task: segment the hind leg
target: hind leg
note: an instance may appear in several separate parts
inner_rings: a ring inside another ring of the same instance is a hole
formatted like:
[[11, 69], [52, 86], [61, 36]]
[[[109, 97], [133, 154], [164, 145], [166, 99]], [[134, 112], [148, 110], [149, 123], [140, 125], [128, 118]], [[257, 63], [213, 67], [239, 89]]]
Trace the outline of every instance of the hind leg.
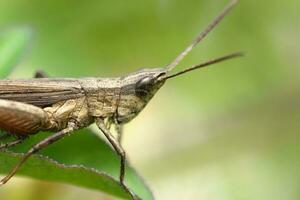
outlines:
[[0, 146], [0, 150], [3, 150], [17, 145], [22, 143], [25, 139], [26, 138], [20, 138], [18, 139], [8, 143], [2, 144]]
[[[46, 130], [48, 126], [49, 121], [47, 113], [42, 109], [38, 107], [29, 104], [0, 99], [0, 129], [13, 135], [13, 136], [17, 136], [17, 139], [6, 144], [0, 145], [0, 150], [20, 144], [22, 141], [30, 135], [35, 133], [41, 130]], [[0, 181], [0, 186], [7, 182], [17, 171], [22, 164], [34, 153], [50, 144], [59, 139], [74, 129], [72, 126], [68, 128], [53, 135], [34, 146], [25, 154], [23, 156], [20, 162], [12, 170], [5, 178]]]
[[47, 115], [44, 110], [38, 107], [23, 103], [0, 99], [0, 130], [7, 132], [0, 136], [0, 143], [13, 136], [15, 136], [17, 139], [4, 144], [0, 144], [0, 150], [2, 150], [16, 145], [21, 143], [26, 138], [31, 134], [35, 133], [43, 128], [48, 121]]
[[[25, 136], [21, 136], [15, 135], [5, 132], [3, 133], [1, 133], [0, 138], [0, 150], [4, 150], [11, 147], [19, 144], [23, 142], [27, 137]], [[12, 138], [16, 139], [12, 141], [11, 140]]]
[[38, 107], [29, 104], [18, 102], [7, 100], [0, 99], [0, 129], [13, 135], [20, 137], [25, 137], [31, 134], [33, 134], [43, 129], [47, 128], [49, 122], [48, 115], [44, 110]]

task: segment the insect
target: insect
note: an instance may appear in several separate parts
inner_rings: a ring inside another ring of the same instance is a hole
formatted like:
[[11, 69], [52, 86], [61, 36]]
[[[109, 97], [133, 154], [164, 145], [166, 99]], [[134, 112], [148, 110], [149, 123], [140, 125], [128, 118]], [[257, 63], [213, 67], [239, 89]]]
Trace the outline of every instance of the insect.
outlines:
[[[169, 74], [178, 64], [196, 45], [202, 41], [209, 32], [218, 24], [238, 1], [232, 0], [224, 9], [207, 27], [204, 31], [199, 34], [193, 42], [168, 65], [162, 68], [146, 69], [135, 72], [125, 76], [114, 78], [83, 78], [79, 79], [65, 78], [48, 78], [39, 73], [36, 74], [36, 78], [28, 79], [8, 80], [0, 80], [0, 130], [5, 131], [8, 136], [17, 136], [15, 141], [1, 145], [0, 149], [5, 149], [20, 144], [23, 140], [40, 131], [51, 131], [55, 133], [36, 144], [26, 153], [23, 156], [13, 169], [0, 181], [0, 185], [4, 185], [18, 170], [22, 165], [30, 156], [67, 135], [72, 134], [75, 130], [83, 128], [95, 122], [98, 127], [103, 133], [116, 152], [120, 157], [120, 173], [119, 180], [124, 189], [131, 195], [132, 199], [139, 199], [126, 185], [124, 180], [125, 170], [125, 163], [126, 159], [125, 152], [121, 145], [120, 140], [122, 133], [122, 126], [138, 115], [140, 111], [144, 108], [160, 87], [168, 80], [188, 72], [194, 70], [223, 61], [237, 57], [242, 56], [240, 52], [234, 53], [200, 64], [192, 66], [176, 73]], [[116, 126], [118, 131], [118, 137], [114, 137], [111, 133], [110, 129], [111, 125]]]

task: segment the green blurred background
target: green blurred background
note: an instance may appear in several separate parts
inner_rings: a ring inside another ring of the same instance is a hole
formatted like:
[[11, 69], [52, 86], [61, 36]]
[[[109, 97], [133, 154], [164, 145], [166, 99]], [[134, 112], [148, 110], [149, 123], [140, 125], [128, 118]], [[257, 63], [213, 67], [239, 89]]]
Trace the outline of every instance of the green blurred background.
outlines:
[[[241, 0], [239, 4], [217, 29], [178, 66], [177, 70], [236, 50], [243, 50], [248, 54], [245, 58], [230, 61], [168, 81], [139, 116], [125, 127], [124, 145], [132, 163], [149, 184], [158, 200], [174, 199], [253, 200], [300, 199], [300, 161], [299, 157], [300, 105], [299, 79], [300, 67], [300, 16], [298, 0], [281, 1], [277, 0], [261, 1]], [[21, 63], [14, 70], [11, 77], [31, 77], [36, 69], [42, 69], [54, 77], [115, 76], [123, 75], [144, 67], [159, 67], [168, 64], [208, 23], [225, 5], [228, 1], [224, 0], [130, 0], [126, 1], [100, 0], [73, 1], [67, 0], [55, 1], [51, 0], [0, 0], [0, 29], [4, 31], [13, 27], [25, 26], [34, 29], [33, 40]], [[22, 178], [16, 178], [0, 190], [0, 200], [38, 200], [54, 199], [58, 200], [97, 199], [116, 199], [99, 192], [84, 189], [74, 186], [44, 182]]]

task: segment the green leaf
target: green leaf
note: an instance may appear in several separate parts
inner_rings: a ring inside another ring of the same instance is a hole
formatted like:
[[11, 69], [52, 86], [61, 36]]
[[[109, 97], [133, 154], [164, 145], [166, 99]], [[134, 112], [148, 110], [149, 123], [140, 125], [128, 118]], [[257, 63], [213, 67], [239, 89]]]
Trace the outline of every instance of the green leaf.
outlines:
[[[74, 133], [69, 137], [67, 137], [51, 145], [37, 154], [33, 156], [21, 167], [18, 174], [43, 180], [68, 183], [92, 189], [96, 189], [115, 196], [127, 199], [130, 199], [130, 197], [119, 184], [118, 180], [120, 163], [119, 158], [116, 154], [104, 141], [87, 129], [83, 129]], [[23, 144], [17, 146], [9, 149], [9, 151], [0, 152], [0, 174], [7, 174], [17, 162], [21, 155], [31, 146], [52, 133], [39, 133], [26, 140]], [[153, 199], [151, 192], [132, 167], [128, 166], [127, 162], [126, 176], [125, 179], [127, 185], [142, 199], [149, 200]]]
[[[117, 155], [104, 141], [99, 138], [88, 129], [83, 129], [64, 139], [48, 147], [37, 155], [32, 156], [21, 168], [17, 174], [43, 180], [68, 183], [92, 189], [96, 189], [121, 198], [130, 199], [129, 195], [121, 186], [118, 181], [120, 165], [120, 161]], [[31, 31], [28, 29], [15, 28], [0, 32], [0, 78], [7, 77], [13, 68], [20, 60], [24, 52], [31, 37]], [[25, 152], [33, 145], [52, 133], [40, 133], [29, 138], [22, 144], [9, 149], [9, 151], [0, 151], [0, 174], [6, 174], [11, 170]], [[151, 192], [132, 167], [127, 163], [125, 182], [133, 191], [133, 192], [143, 199], [148, 200], [154, 199]]]
[[4, 78], [8, 76], [12, 70], [15, 65], [20, 61], [26, 50], [30, 41], [32, 35], [32, 31], [28, 28], [11, 28], [0, 32], [0, 78]]

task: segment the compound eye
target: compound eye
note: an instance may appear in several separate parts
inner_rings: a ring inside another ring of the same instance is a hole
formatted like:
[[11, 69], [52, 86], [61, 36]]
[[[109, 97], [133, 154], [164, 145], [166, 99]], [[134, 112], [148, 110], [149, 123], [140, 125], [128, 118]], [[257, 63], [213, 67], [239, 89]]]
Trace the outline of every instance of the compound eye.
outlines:
[[154, 83], [154, 81], [153, 77], [149, 76], [147, 77], [145, 77], [140, 80], [136, 83], [135, 90], [137, 94], [143, 96], [147, 95], [150, 90], [152, 87]]

